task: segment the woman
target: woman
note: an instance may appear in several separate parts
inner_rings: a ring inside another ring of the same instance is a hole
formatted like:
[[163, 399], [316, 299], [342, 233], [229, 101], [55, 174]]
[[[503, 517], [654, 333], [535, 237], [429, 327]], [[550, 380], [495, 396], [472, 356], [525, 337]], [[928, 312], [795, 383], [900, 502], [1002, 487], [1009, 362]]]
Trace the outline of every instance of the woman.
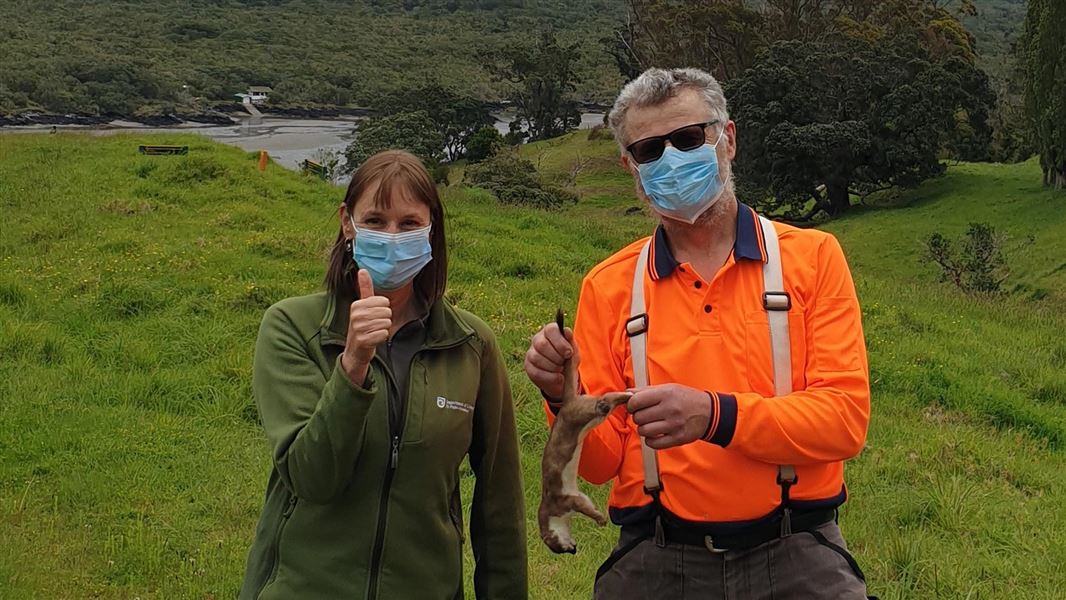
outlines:
[[249, 559], [241, 598], [449, 599], [463, 597], [463, 528], [458, 469], [467, 454], [476, 477], [469, 530], [475, 559], [474, 586], [478, 598], [525, 598], [527, 594], [523, 500], [512, 398], [501, 355], [491, 330], [479, 319], [444, 300], [447, 266], [443, 209], [436, 189], [420, 160], [406, 152], [386, 151], [369, 158], [355, 173], [339, 211], [340, 231], [333, 247], [326, 277], [326, 292], [283, 300], [266, 311], [259, 333], [254, 360], [253, 391], [274, 457], [265, 504]]

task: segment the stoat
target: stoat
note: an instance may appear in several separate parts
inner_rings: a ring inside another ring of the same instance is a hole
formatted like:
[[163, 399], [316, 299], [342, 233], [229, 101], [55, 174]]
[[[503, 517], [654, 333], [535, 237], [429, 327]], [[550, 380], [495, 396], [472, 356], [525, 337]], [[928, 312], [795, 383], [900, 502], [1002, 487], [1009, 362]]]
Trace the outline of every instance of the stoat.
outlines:
[[[576, 553], [576, 546], [570, 531], [571, 514], [578, 513], [588, 516], [601, 526], [606, 525], [606, 519], [589, 498], [577, 488], [577, 471], [583, 440], [588, 431], [602, 422], [613, 409], [630, 398], [630, 393], [611, 393], [601, 396], [578, 395], [576, 367], [570, 358], [564, 361], [564, 387], [561, 406], [552, 427], [542, 460], [542, 495], [538, 515], [539, 528], [542, 540], [555, 553]], [[555, 318], [561, 333], [564, 327], [563, 313], [559, 310]]]

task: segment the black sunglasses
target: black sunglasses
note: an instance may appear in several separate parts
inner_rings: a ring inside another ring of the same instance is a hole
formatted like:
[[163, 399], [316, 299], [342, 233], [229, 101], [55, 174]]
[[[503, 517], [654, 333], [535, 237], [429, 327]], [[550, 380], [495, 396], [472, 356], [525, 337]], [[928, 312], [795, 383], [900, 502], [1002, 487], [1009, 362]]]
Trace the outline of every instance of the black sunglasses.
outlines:
[[693, 124], [682, 127], [663, 135], [644, 138], [634, 142], [625, 148], [638, 164], [646, 164], [659, 159], [665, 151], [665, 143], [668, 139], [672, 146], [682, 151], [690, 151], [703, 145], [706, 141], [706, 128], [719, 123], [717, 120], [709, 122]]

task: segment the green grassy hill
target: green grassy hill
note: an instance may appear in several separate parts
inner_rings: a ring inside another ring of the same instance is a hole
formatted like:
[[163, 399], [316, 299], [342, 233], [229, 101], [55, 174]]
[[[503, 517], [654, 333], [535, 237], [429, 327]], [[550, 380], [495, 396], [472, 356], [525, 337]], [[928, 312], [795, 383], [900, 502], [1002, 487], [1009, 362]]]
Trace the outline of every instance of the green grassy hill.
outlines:
[[[0, 540], [0, 598], [232, 598], [238, 588], [268, 474], [269, 455], [251, 403], [249, 380], [253, 340], [262, 311], [276, 299], [317, 290], [342, 191], [273, 166], [260, 174], [251, 155], [192, 136], [97, 136], [0, 134]], [[847, 469], [852, 498], [842, 511], [842, 526], [871, 583], [871, 591], [883, 598], [1058, 598], [1066, 581], [1066, 483], [1066, 318], [1060, 310], [1066, 293], [1066, 199], [1041, 190], [1035, 164], [953, 166], [946, 177], [829, 225], [849, 255], [863, 305], [873, 379], [874, 409], [868, 447]], [[450, 298], [487, 319], [498, 333], [516, 387], [529, 515], [537, 504], [539, 453], [546, 438], [540, 402], [519, 367], [529, 336], [561, 305], [572, 310], [582, 273], [618, 247], [652, 229], [646, 214], [625, 215], [636, 203], [609, 141], [586, 142], [584, 132], [523, 150], [547, 172], [563, 176], [577, 159], [590, 161], [576, 179], [583, 201], [556, 213], [498, 205], [488, 195], [452, 186], [445, 191], [452, 267]], [[1001, 299], [970, 299], [937, 282], [934, 268], [922, 258], [922, 241], [933, 229], [956, 235], [971, 221], [990, 221], [1019, 240], [1031, 233], [1036, 243], [1015, 255], [1012, 295]], [[576, 557], [553, 557], [533, 535], [530, 540], [533, 598], [587, 598], [595, 569], [615, 540], [614, 528], [597, 529], [583, 520], [576, 528], [582, 548]], [[189, 157], [139, 157], [137, 143], [189, 143]], [[602, 507], [605, 488], [593, 493]]]
[[528, 45], [542, 28], [554, 28], [564, 40], [578, 44], [582, 55], [575, 67], [578, 99], [607, 102], [621, 81], [610, 55], [599, 42], [621, 15], [621, 0], [195, 0], [178, 3], [164, 0], [42, 1], [16, 0], [3, 6], [0, 22], [0, 115], [32, 107], [58, 113], [77, 112], [131, 115], [194, 109], [215, 102], [236, 102], [234, 95], [252, 85], [272, 85], [274, 105], [368, 106], [386, 93], [438, 81], [450, 89], [484, 100], [502, 100], [510, 93], [507, 84], [492, 77], [492, 63], [500, 50]]

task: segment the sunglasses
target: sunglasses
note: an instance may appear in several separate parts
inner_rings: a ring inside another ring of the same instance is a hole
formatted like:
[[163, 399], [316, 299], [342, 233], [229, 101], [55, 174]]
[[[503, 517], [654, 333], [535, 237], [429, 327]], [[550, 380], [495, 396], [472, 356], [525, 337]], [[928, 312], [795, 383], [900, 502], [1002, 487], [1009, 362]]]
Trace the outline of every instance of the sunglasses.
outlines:
[[644, 138], [625, 147], [637, 164], [645, 164], [658, 160], [663, 154], [665, 150], [665, 143], [668, 139], [672, 146], [681, 151], [688, 151], [698, 148], [706, 143], [706, 128], [719, 123], [719, 120], [689, 125], [674, 130], [664, 135]]

